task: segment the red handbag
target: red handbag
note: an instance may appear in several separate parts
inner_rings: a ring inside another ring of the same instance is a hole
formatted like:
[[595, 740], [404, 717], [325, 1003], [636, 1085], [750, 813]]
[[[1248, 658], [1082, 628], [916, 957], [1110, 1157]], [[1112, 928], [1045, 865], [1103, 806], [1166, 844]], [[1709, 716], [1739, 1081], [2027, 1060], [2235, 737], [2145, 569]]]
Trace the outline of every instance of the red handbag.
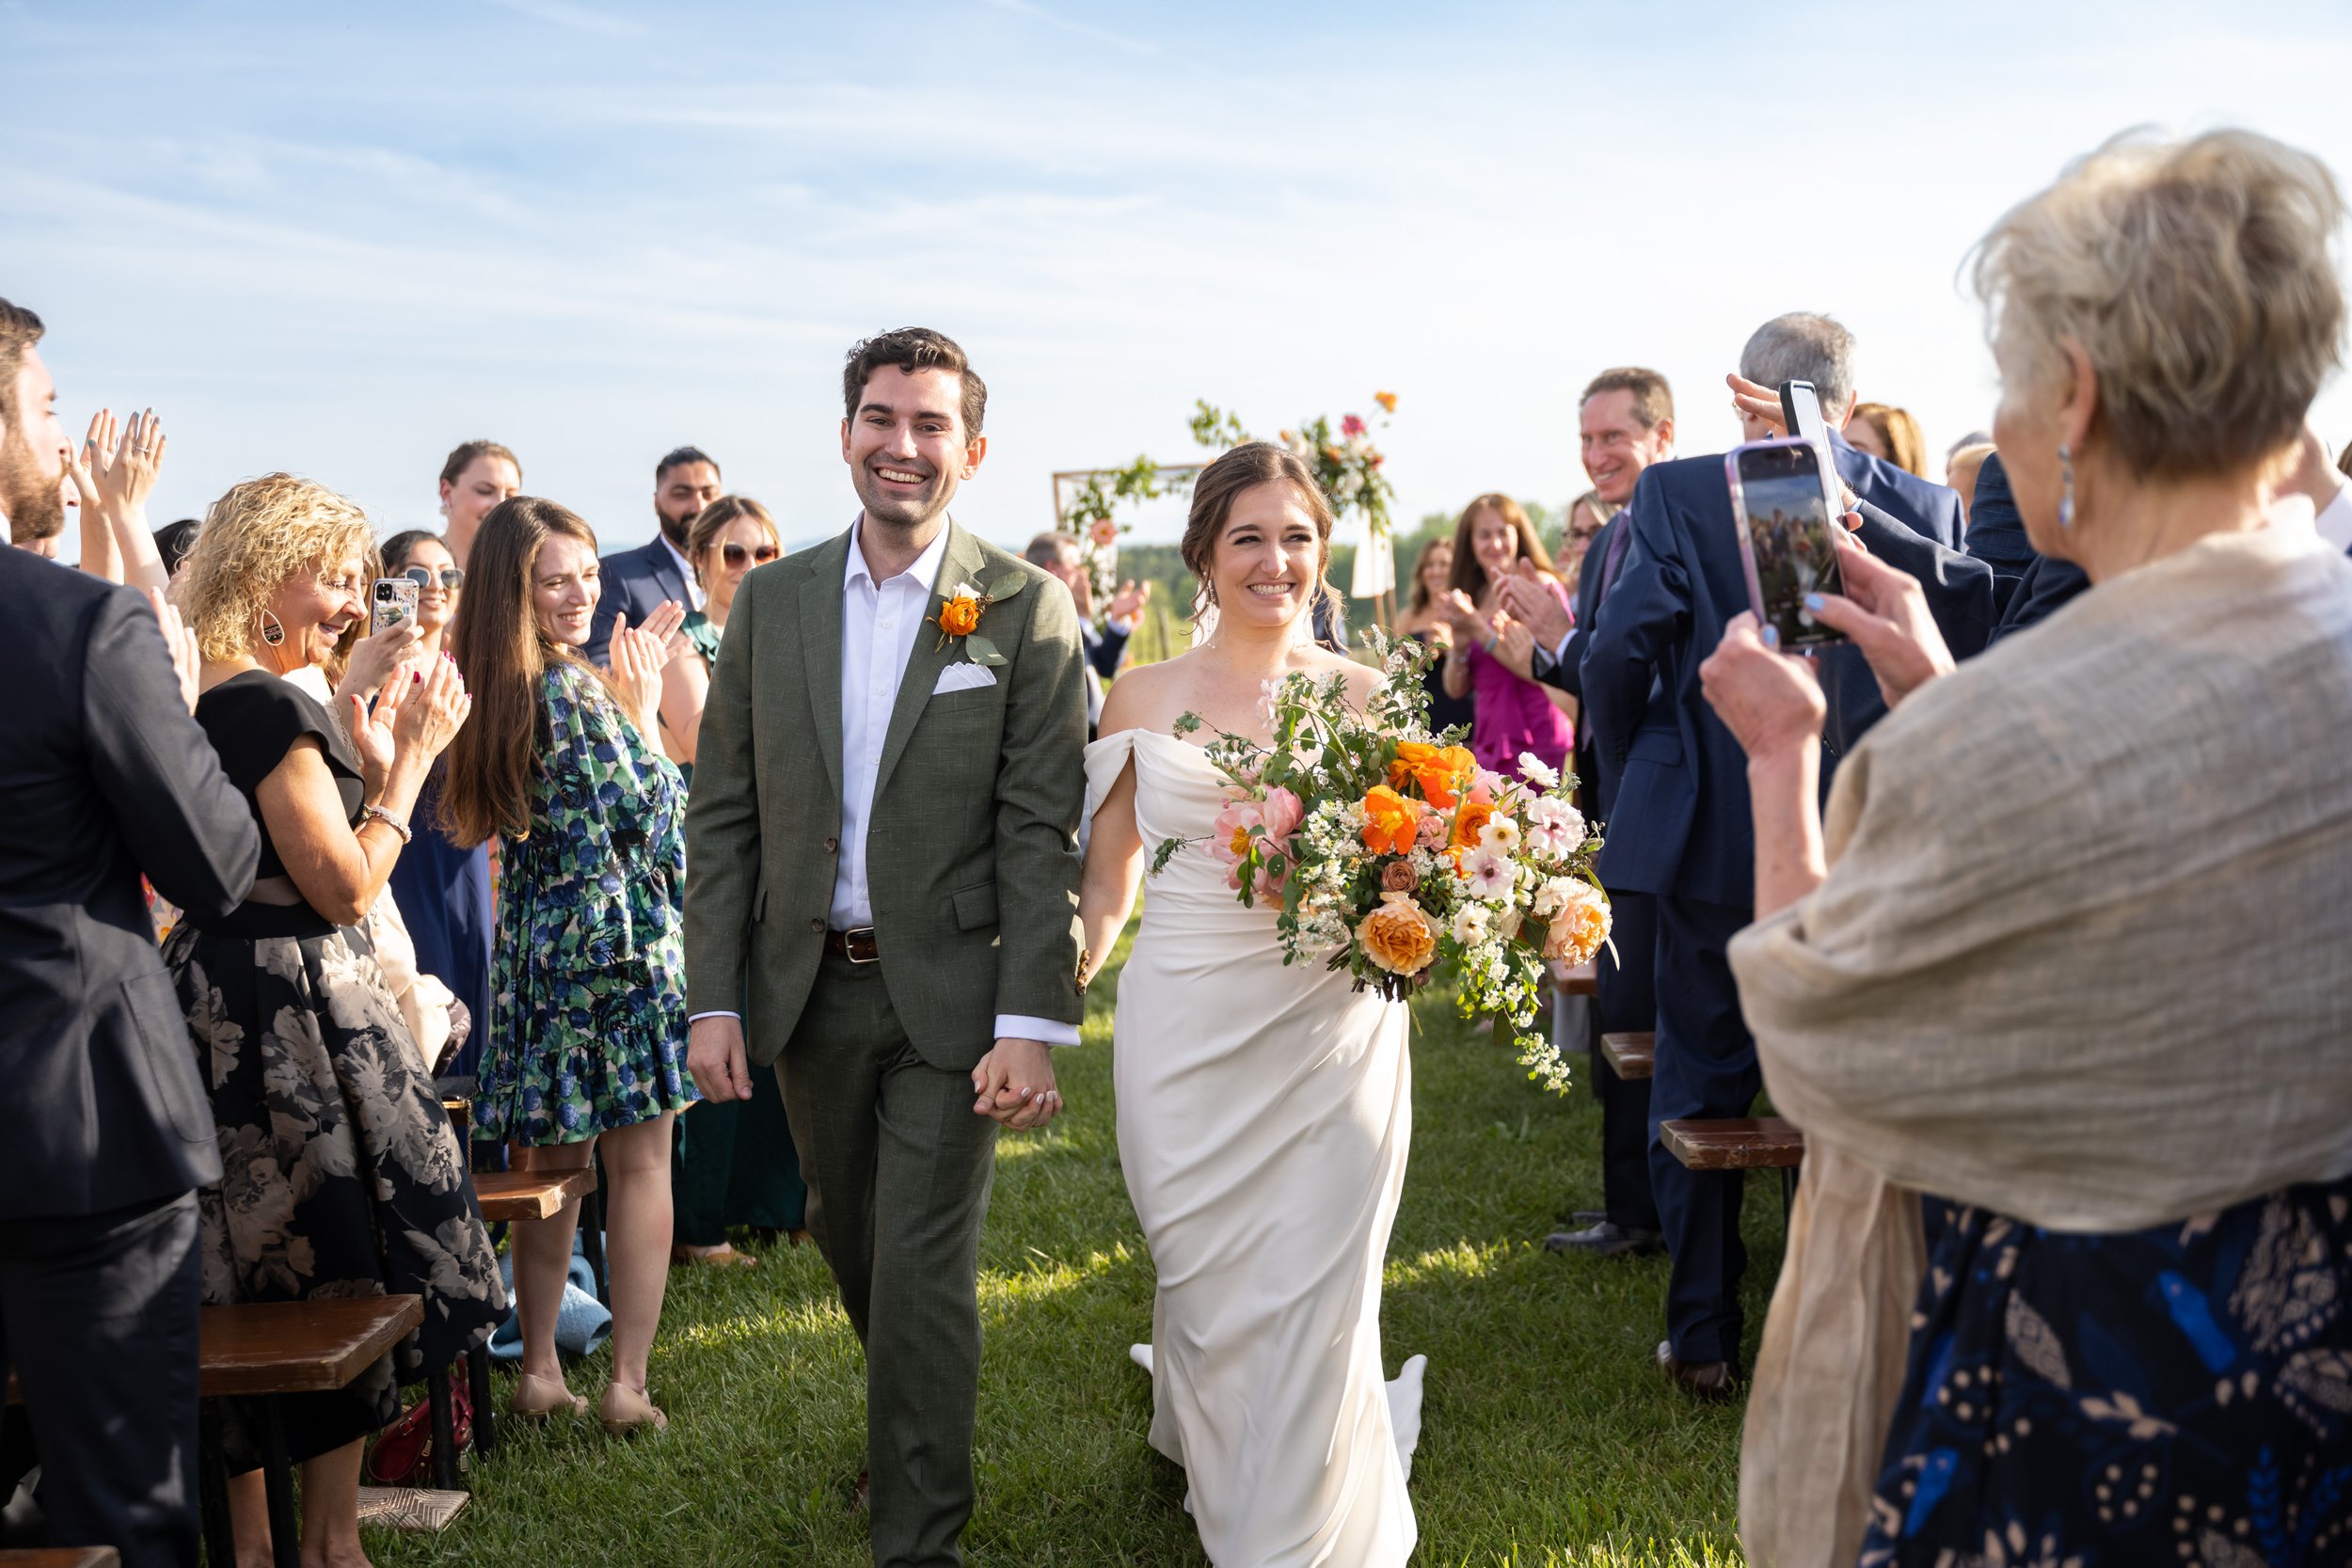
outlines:
[[[432, 1485], [433, 1425], [429, 1397], [404, 1411], [397, 1420], [381, 1433], [368, 1458], [365, 1479], [369, 1484], [390, 1487], [428, 1487]], [[468, 1381], [451, 1369], [437, 1374], [448, 1381], [455, 1450], [462, 1455], [471, 1445], [472, 1413]]]

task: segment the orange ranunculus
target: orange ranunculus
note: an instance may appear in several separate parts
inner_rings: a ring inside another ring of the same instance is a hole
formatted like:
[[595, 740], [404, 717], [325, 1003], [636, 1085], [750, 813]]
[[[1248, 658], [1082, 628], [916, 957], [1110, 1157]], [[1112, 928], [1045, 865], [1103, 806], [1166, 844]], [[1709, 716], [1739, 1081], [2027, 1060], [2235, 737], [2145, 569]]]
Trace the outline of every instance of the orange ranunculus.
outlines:
[[937, 619], [943, 634], [951, 637], [966, 636], [976, 630], [979, 623], [982, 606], [978, 599], [968, 595], [958, 595], [944, 601]]
[[1400, 975], [1415, 975], [1429, 966], [1436, 954], [1437, 930], [1435, 922], [1418, 907], [1410, 893], [1388, 892], [1357, 928], [1357, 937], [1366, 956], [1380, 968]]
[[1375, 853], [1406, 854], [1412, 850], [1417, 837], [1421, 807], [1386, 784], [1373, 786], [1361, 802], [1365, 818], [1361, 835], [1368, 849]]
[[1473, 755], [1460, 745], [1441, 748], [1427, 743], [1408, 741], [1399, 744], [1396, 757], [1388, 768], [1389, 784], [1400, 787], [1408, 778], [1419, 784], [1423, 799], [1440, 809], [1450, 808], [1477, 767]]
[[1382, 407], [1383, 411], [1391, 414], [1395, 411], [1398, 400], [1395, 393], [1388, 391], [1380, 391], [1374, 394], [1375, 401]]
[[1477, 846], [1480, 832], [1493, 816], [1496, 809], [1492, 803], [1466, 800], [1461, 804], [1454, 821], [1452, 843], [1456, 848]]

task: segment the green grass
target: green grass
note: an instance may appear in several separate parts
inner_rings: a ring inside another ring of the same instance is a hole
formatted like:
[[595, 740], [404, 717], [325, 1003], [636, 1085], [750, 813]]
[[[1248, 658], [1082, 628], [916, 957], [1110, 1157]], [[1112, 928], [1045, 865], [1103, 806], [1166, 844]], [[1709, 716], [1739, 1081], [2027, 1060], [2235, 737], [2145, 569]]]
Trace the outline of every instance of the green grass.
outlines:
[[[1415, 1563], [1464, 1568], [1734, 1564], [1738, 1409], [1700, 1407], [1672, 1393], [1650, 1364], [1661, 1329], [1664, 1261], [1599, 1261], [1545, 1255], [1538, 1241], [1572, 1210], [1598, 1206], [1598, 1109], [1582, 1088], [1558, 1101], [1529, 1085], [1484, 1028], [1462, 1024], [1441, 994], [1418, 1003], [1413, 1157], [1388, 1263], [1383, 1328], [1390, 1371], [1415, 1351], [1429, 1356], [1424, 1428], [1410, 1483], [1423, 1542]], [[614, 1444], [585, 1420], [536, 1431], [503, 1423], [500, 1451], [469, 1473], [475, 1500], [441, 1536], [370, 1533], [368, 1547], [381, 1568], [437, 1562], [521, 1568], [572, 1563], [855, 1565], [868, 1562], [863, 1519], [847, 1512], [848, 1486], [863, 1463], [862, 1362], [815, 1250], [777, 1246], [755, 1271], [676, 1271], [652, 1367], [652, 1391], [673, 1418], [663, 1437]], [[1205, 1561], [1181, 1506], [1183, 1475], [1148, 1448], [1149, 1383], [1124, 1352], [1148, 1335], [1153, 1274], [1118, 1169], [1109, 1067], [1114, 974], [1093, 988], [1084, 1047], [1057, 1057], [1071, 1110], [1047, 1132], [1006, 1137], [980, 1262], [986, 1348], [977, 1439], [978, 1507], [965, 1542], [975, 1566], [1197, 1565]], [[1750, 1350], [1778, 1262], [1780, 1221], [1776, 1185], [1756, 1180], [1748, 1190]], [[603, 1357], [570, 1370], [575, 1391], [599, 1394], [607, 1369]]]

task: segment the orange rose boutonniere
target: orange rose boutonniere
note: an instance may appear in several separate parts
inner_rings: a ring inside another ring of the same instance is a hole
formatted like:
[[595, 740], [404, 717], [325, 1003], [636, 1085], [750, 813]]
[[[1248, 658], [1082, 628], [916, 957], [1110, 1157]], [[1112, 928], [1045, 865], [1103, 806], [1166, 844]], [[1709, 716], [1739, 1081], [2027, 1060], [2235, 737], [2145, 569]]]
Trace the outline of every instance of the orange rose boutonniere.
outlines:
[[978, 634], [984, 613], [993, 605], [1019, 594], [1027, 579], [1020, 573], [1009, 573], [995, 580], [985, 593], [964, 581], [943, 594], [936, 613], [926, 619], [940, 627], [939, 647], [951, 641], [961, 641], [967, 661], [986, 666], [1001, 666], [1009, 662], [990, 639]]

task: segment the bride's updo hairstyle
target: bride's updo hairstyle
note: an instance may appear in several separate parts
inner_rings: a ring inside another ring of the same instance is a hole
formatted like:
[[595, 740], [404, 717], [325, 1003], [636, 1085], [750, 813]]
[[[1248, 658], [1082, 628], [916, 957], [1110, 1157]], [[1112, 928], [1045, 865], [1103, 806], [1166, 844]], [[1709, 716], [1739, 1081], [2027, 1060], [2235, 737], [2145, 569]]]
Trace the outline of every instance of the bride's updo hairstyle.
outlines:
[[1237, 496], [1263, 483], [1279, 482], [1290, 483], [1316, 529], [1319, 544], [1316, 584], [1306, 604], [1310, 619], [1319, 604], [1336, 605], [1338, 594], [1327, 579], [1334, 519], [1328, 502], [1303, 460], [1285, 447], [1263, 441], [1253, 441], [1232, 448], [1206, 466], [1194, 481], [1187, 524], [1180, 545], [1181, 559], [1199, 583], [1192, 610], [1196, 621], [1213, 605], [1212, 570], [1216, 551]]

